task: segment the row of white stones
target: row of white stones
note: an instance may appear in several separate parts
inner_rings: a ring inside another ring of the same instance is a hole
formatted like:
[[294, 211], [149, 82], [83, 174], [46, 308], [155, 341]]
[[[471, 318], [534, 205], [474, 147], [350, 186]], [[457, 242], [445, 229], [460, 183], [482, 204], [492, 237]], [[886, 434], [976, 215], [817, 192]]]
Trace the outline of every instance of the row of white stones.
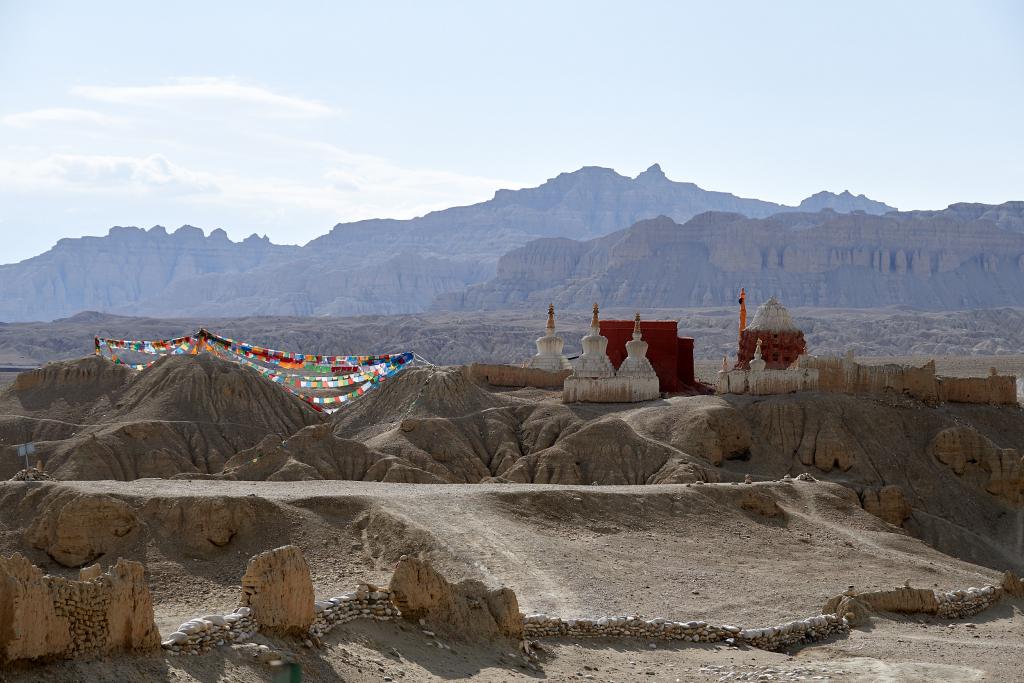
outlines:
[[992, 585], [987, 585], [981, 588], [971, 587], [965, 590], [958, 590], [944, 593], [936, 591], [936, 598], [939, 604], [937, 615], [947, 618], [961, 618], [977, 614], [989, 608], [1001, 598], [1002, 590]]
[[177, 631], [171, 633], [161, 645], [173, 654], [202, 654], [214, 647], [246, 640], [254, 635], [258, 630], [258, 626], [252, 617], [250, 608], [242, 606], [236, 609], [233, 613], [225, 615], [210, 615], [190, 620], [180, 625]]
[[315, 603], [315, 617], [313, 625], [309, 629], [310, 635], [318, 638], [329, 631], [335, 626], [360, 618], [368, 618], [380, 621], [392, 620], [400, 616], [400, 612], [394, 601], [394, 592], [378, 590], [367, 584], [360, 584], [355, 591]]

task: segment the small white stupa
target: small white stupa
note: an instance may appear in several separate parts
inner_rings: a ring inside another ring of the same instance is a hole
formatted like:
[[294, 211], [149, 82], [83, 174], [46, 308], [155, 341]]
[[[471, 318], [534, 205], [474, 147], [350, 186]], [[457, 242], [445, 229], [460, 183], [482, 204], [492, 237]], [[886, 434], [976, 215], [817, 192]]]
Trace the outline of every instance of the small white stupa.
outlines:
[[648, 348], [647, 342], [643, 341], [640, 326], [640, 313], [636, 312], [632, 340], [625, 344], [627, 356], [619, 367], [618, 376], [634, 378], [653, 378], [657, 379], [657, 375], [647, 356]]
[[577, 360], [573, 367], [573, 377], [580, 378], [607, 378], [615, 376], [615, 369], [607, 355], [608, 339], [600, 334], [599, 313], [598, 303], [594, 303], [593, 308], [593, 316], [589, 333], [581, 339], [583, 354]]
[[656, 372], [647, 357], [648, 343], [643, 341], [640, 323], [640, 315], [638, 311], [635, 316], [632, 340], [625, 343], [627, 355], [618, 369], [617, 378], [625, 384], [631, 401], [643, 401], [656, 399], [660, 397], [660, 382]]
[[758, 337], [753, 357], [749, 364], [749, 368], [751, 372], [761, 372], [765, 370], [767, 363], [763, 360], [762, 351], [762, 340]]
[[564, 344], [563, 338], [555, 335], [554, 305], [549, 303], [546, 331], [545, 335], [536, 340], [537, 353], [527, 363], [528, 368], [541, 370], [549, 372], [559, 372], [572, 369], [570, 362], [562, 353]]

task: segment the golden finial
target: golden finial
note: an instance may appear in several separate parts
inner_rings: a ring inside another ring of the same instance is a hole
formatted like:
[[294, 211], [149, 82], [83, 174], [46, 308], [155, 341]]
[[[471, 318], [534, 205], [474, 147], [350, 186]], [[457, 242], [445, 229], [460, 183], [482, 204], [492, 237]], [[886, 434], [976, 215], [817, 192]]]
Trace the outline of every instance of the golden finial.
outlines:
[[591, 326], [595, 328], [599, 326], [599, 308], [598, 303], [595, 302], [593, 305], [593, 313]]
[[635, 316], [633, 333], [637, 333], [641, 332], [640, 325], [640, 313], [636, 311]]
[[554, 308], [553, 303], [549, 303], [547, 324], [546, 326], [548, 330], [555, 330], [554, 312]]

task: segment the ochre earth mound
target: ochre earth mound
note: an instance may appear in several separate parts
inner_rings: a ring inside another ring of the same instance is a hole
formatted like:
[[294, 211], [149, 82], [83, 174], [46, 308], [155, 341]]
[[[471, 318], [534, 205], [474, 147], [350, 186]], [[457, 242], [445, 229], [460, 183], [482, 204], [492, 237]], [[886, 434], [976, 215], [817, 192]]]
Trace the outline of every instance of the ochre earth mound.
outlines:
[[[499, 392], [471, 382], [461, 368], [410, 367], [328, 418], [246, 368], [202, 355], [166, 357], [139, 374], [96, 358], [53, 364], [24, 375], [0, 395], [1, 478], [9, 478], [24, 467], [12, 445], [34, 439], [48, 475], [57, 479], [207, 478], [282, 481], [332, 479], [402, 483], [657, 484], [776, 479], [806, 471], [847, 487], [866, 510], [949, 553], [992, 567], [1024, 571], [1019, 548], [1019, 521], [1024, 505], [1024, 435], [1019, 408], [947, 404], [934, 407], [903, 397], [803, 393], [780, 396], [675, 397], [640, 405], [562, 405], [555, 391]], [[774, 508], [755, 496], [744, 504], [772, 518]], [[36, 536], [52, 546], [56, 537], [41, 526]]]
[[334, 423], [339, 434], [346, 436], [364, 433], [375, 425], [391, 425], [408, 418], [442, 417], [454, 418], [492, 408], [516, 404], [514, 399], [490, 392], [470, 380], [462, 367], [420, 366], [407, 368], [353, 404], [335, 414]]
[[[321, 423], [324, 418], [308, 405], [244, 367], [203, 354], [196, 356], [167, 356], [138, 373], [96, 357], [55, 364], [20, 376], [0, 397], [5, 413], [0, 424], [0, 443], [13, 444], [36, 441], [37, 458], [44, 462], [48, 473], [58, 479], [133, 479], [141, 477], [169, 477], [182, 472], [204, 473], [219, 472], [227, 458], [260, 442], [268, 434], [290, 435], [305, 426]], [[21, 468], [14, 447], [0, 450], [0, 474]], [[63, 416], [54, 422], [53, 413]]]

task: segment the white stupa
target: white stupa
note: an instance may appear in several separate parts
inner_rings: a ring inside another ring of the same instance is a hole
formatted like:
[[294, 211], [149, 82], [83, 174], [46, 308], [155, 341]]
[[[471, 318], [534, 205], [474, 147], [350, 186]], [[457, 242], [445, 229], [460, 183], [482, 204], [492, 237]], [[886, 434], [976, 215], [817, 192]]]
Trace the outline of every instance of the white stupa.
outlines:
[[751, 372], [761, 372], [765, 370], [767, 363], [763, 360], [762, 349], [762, 339], [757, 339], [755, 351], [752, 359], [749, 364], [749, 368]]
[[657, 379], [657, 375], [647, 356], [648, 348], [647, 342], [643, 341], [640, 326], [640, 315], [638, 311], [635, 316], [635, 322], [631, 340], [625, 344], [627, 356], [620, 366], [617, 373], [619, 377], [625, 377], [642, 379], [653, 378]]
[[581, 339], [583, 354], [577, 359], [573, 367], [573, 377], [580, 378], [607, 378], [615, 376], [615, 369], [607, 355], [608, 339], [600, 334], [599, 315], [598, 303], [594, 303], [593, 308], [593, 314], [591, 326], [589, 333]]
[[555, 335], [554, 305], [549, 303], [547, 324], [545, 335], [536, 340], [537, 353], [527, 363], [526, 367], [551, 372], [559, 372], [572, 369], [570, 362], [562, 353], [564, 344], [563, 338]]

